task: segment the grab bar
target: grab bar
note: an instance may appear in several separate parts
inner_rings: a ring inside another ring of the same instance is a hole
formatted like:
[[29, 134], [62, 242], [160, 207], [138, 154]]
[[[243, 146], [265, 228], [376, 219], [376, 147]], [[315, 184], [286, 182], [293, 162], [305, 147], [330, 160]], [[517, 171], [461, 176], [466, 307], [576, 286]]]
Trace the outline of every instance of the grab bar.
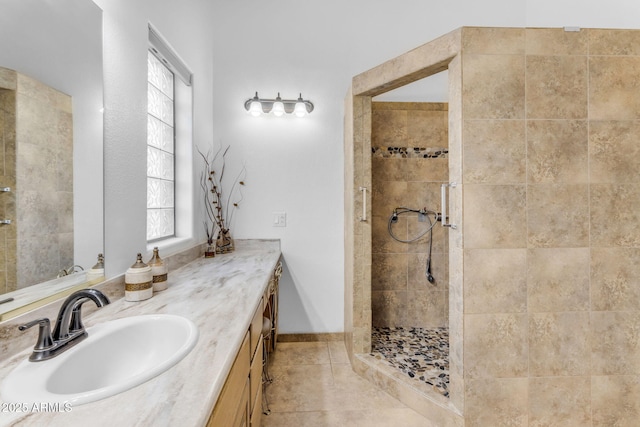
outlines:
[[360, 220], [362, 222], [368, 221], [367, 220], [367, 188], [365, 187], [359, 187], [359, 191], [363, 192], [362, 193], [362, 216]]
[[447, 188], [454, 188], [458, 185], [454, 182], [449, 183], [443, 183], [441, 186], [441, 222], [443, 227], [449, 227], [452, 229], [456, 229], [458, 225], [450, 223], [447, 213], [447, 207], [448, 203], [447, 198]]

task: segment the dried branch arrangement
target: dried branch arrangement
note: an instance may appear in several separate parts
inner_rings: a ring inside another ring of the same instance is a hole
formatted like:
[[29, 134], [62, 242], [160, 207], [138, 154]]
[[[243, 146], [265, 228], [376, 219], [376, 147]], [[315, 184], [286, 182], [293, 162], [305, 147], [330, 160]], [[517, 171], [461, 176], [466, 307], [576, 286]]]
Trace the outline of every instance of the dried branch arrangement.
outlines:
[[[245, 185], [244, 178], [246, 174], [246, 169], [244, 165], [234, 180], [227, 195], [224, 191], [223, 185], [225, 176], [226, 156], [230, 146], [227, 146], [223, 151], [221, 146], [215, 153], [210, 149], [206, 154], [197, 149], [204, 162], [204, 168], [200, 180], [200, 184], [203, 191], [205, 210], [207, 217], [204, 222], [208, 245], [212, 247], [215, 237], [216, 241], [215, 253], [224, 253], [233, 251], [233, 242], [230, 236], [229, 228], [235, 211], [239, 206], [243, 198], [241, 187]], [[216, 173], [216, 164], [218, 164], [220, 173]]]

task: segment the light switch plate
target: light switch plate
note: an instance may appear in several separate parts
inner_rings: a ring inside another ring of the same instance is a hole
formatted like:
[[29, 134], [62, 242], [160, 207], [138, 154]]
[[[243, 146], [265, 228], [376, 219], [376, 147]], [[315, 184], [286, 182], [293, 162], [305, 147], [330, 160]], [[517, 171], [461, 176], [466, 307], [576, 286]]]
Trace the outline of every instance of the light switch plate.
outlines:
[[272, 213], [273, 219], [273, 226], [276, 227], [286, 227], [286, 212], [274, 212]]

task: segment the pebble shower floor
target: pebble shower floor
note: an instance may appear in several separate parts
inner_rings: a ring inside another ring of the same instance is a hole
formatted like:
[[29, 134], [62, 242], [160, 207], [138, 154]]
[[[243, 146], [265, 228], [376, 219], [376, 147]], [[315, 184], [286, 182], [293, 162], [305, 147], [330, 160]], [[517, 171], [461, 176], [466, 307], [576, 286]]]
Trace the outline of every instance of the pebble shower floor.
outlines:
[[444, 396], [448, 398], [449, 372], [449, 339], [448, 328], [383, 327], [372, 327], [372, 349], [371, 356], [384, 360], [395, 368], [400, 370], [413, 380], [425, 383]]

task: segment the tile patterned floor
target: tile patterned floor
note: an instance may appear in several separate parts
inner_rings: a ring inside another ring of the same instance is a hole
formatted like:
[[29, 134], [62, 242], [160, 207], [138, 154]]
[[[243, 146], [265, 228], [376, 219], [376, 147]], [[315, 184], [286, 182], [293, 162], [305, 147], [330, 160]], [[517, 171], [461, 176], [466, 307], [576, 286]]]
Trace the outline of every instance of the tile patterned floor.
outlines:
[[426, 419], [355, 373], [351, 368], [343, 342], [307, 342], [289, 343], [283, 342], [278, 344], [276, 351], [270, 358], [270, 373], [274, 379], [273, 383], [267, 386], [266, 393], [270, 404], [271, 414], [262, 416], [262, 427], [333, 427], [339, 426], [360, 427], [384, 427], [393, 426], [414, 427], [435, 427]]
[[423, 382], [431, 386], [445, 397], [449, 396], [448, 386], [449, 382], [449, 351], [448, 328], [435, 328], [431, 329], [394, 327], [373, 327], [372, 332], [372, 356], [379, 360], [383, 360], [395, 368], [403, 372], [412, 380]]

